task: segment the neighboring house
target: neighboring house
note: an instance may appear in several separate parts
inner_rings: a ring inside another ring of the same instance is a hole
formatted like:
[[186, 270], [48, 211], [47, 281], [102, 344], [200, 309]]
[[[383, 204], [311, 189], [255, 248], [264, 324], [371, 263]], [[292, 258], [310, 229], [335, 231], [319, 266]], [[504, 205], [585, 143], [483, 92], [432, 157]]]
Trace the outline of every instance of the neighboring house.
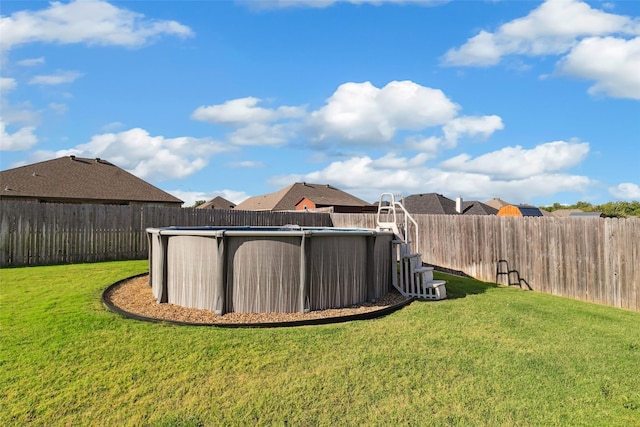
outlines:
[[496, 215], [499, 216], [513, 216], [522, 217], [526, 216], [543, 217], [543, 214], [540, 209], [534, 206], [528, 205], [506, 205], [501, 208]]
[[184, 202], [105, 160], [97, 158], [93, 159], [69, 156], [5, 170], [0, 172], [0, 200], [20, 200], [53, 203], [101, 204], [160, 206], [180, 207]]
[[498, 210], [478, 201], [463, 201], [461, 197], [455, 201], [437, 193], [425, 193], [407, 196], [402, 202], [406, 210], [412, 214], [437, 214], [456, 215], [460, 214], [469, 215], [495, 215]]
[[213, 199], [195, 207], [198, 209], [219, 209], [228, 210], [233, 209], [237, 206], [233, 203], [219, 196], [218, 196]]
[[303, 182], [293, 184], [273, 193], [252, 197], [235, 206], [235, 210], [266, 211], [281, 211], [304, 210], [327, 211], [339, 213], [350, 213], [375, 212], [377, 207], [330, 185], [322, 184], [312, 184]]
[[511, 204], [499, 198], [494, 198], [490, 200], [483, 203], [493, 208], [497, 211], [501, 209], [503, 207]]

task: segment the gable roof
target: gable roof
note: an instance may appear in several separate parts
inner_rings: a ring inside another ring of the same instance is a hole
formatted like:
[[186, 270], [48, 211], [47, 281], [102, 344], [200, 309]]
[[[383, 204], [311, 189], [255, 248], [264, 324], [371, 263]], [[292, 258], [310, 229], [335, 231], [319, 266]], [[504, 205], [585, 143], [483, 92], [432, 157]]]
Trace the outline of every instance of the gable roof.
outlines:
[[184, 202], [107, 161], [99, 158], [93, 159], [68, 156], [15, 168], [0, 172], [0, 198], [36, 199], [41, 201], [56, 202], [112, 203], [116, 204], [132, 202], [145, 203], [166, 203], [180, 205]]
[[196, 207], [198, 209], [225, 209], [229, 210], [235, 208], [235, 203], [229, 201], [222, 197], [218, 196]]
[[497, 210], [498, 210], [504, 206], [509, 205], [511, 204], [499, 198], [494, 198], [490, 200], [483, 203], [489, 206]]
[[402, 203], [407, 211], [412, 214], [459, 214], [456, 210], [456, 202], [440, 194], [434, 193], [424, 193], [411, 195], [403, 199]]
[[492, 207], [484, 203], [477, 201], [463, 201], [463, 215], [497, 215], [498, 209]]
[[326, 184], [314, 184], [302, 182], [290, 185], [276, 192], [252, 197], [237, 205], [235, 209], [240, 210], [268, 210], [272, 211], [291, 210], [295, 210], [298, 203], [305, 197], [320, 206], [372, 206], [371, 204], [334, 187]]

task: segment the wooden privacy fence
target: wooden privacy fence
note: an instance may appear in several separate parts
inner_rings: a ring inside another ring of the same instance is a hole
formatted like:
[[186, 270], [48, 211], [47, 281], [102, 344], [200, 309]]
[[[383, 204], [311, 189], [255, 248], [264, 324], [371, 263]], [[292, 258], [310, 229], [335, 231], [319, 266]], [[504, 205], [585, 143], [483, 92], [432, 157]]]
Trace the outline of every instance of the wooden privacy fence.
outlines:
[[[424, 263], [459, 272], [481, 280], [521, 286], [533, 290], [616, 307], [640, 311], [640, 219], [518, 217], [433, 215], [413, 215], [419, 224], [420, 238], [418, 244]], [[335, 227], [375, 227], [375, 215], [347, 214], [331, 214]]]
[[209, 225], [228, 226], [276, 226], [290, 224], [310, 226], [331, 226], [331, 219], [328, 213], [290, 212], [261, 212], [203, 209], [189, 209], [166, 207], [150, 207], [130, 205], [43, 204], [34, 202], [0, 201], [0, 267], [90, 262], [116, 260], [145, 259], [148, 255], [148, 244], [145, 230], [149, 227], [182, 226], [205, 226]]
[[[640, 219], [616, 219], [424, 215], [415, 215], [420, 231], [418, 246], [424, 262], [446, 269], [460, 272], [484, 281], [516, 285], [542, 292], [633, 310], [640, 311]], [[310, 226], [323, 226], [375, 228], [375, 214], [327, 214], [287, 212], [261, 212], [108, 205], [46, 204], [2, 200], [0, 204], [0, 267], [138, 259], [144, 259], [148, 257], [147, 227], [220, 225], [273, 226], [291, 224]]]

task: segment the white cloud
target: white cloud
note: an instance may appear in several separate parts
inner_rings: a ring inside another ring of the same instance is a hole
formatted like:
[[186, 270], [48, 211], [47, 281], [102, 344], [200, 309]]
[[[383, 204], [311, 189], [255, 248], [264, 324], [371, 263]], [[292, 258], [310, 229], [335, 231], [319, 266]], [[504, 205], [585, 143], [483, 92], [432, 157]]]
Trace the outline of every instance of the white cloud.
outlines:
[[609, 193], [617, 199], [629, 201], [634, 200], [640, 200], [640, 187], [638, 184], [630, 183], [621, 183], [614, 187], [609, 187]]
[[623, 98], [640, 99], [640, 36], [630, 40], [611, 37], [592, 37], [581, 40], [559, 64], [559, 71], [572, 76], [597, 81], [594, 85], [589, 88], [589, 94], [603, 93], [612, 97]]
[[264, 123], [276, 121], [281, 119], [296, 118], [302, 117], [306, 114], [304, 107], [281, 106], [276, 109], [269, 109], [256, 106], [263, 100], [253, 97], [246, 97], [227, 101], [223, 104], [208, 106], [200, 106], [192, 113], [191, 118], [195, 120], [203, 121], [215, 124], [232, 125], [241, 125], [259, 122]]
[[39, 58], [29, 58], [21, 60], [16, 62], [17, 65], [26, 67], [30, 67], [42, 64], [44, 64], [46, 58], [42, 57], [37, 57]]
[[224, 190], [218, 190], [209, 192], [195, 191], [171, 190], [164, 190], [176, 197], [184, 201], [183, 207], [190, 207], [194, 205], [196, 201], [204, 200], [207, 201], [219, 196], [236, 204], [238, 204], [250, 197], [244, 192], [226, 189]]
[[69, 3], [51, 2], [48, 8], [35, 11], [24, 10], [0, 18], [0, 32], [3, 36], [0, 42], [0, 49], [9, 49], [23, 44], [35, 42], [64, 44], [83, 43], [91, 45], [139, 47], [162, 35], [173, 35], [181, 37], [188, 37], [194, 35], [190, 28], [175, 21], [145, 19], [144, 15], [114, 6], [104, 1], [73, 1]]
[[589, 90], [590, 94], [603, 93], [611, 97], [640, 99], [640, 19], [610, 13], [593, 8], [583, 1], [575, 0], [547, 0], [526, 16], [501, 25], [495, 32], [482, 30], [460, 47], [451, 49], [442, 57], [443, 65], [464, 66], [492, 66], [498, 64], [505, 55], [520, 55], [535, 56], [554, 55], [560, 57], [558, 72], [571, 76], [596, 81]]
[[508, 147], [473, 158], [467, 154], [462, 154], [442, 162], [439, 166], [445, 170], [450, 170], [484, 174], [493, 177], [501, 179], [513, 179], [517, 180], [539, 175], [553, 173], [568, 169], [582, 162], [589, 151], [589, 143], [556, 141], [539, 145], [530, 150], [524, 149], [520, 146]]
[[252, 123], [235, 131], [228, 136], [228, 139], [232, 144], [242, 146], [273, 146], [275, 147], [285, 145], [295, 135], [288, 126], [278, 124], [274, 125], [268, 125], [261, 123]]
[[71, 83], [78, 79], [78, 78], [82, 77], [82, 73], [71, 71], [60, 71], [54, 74], [34, 76], [29, 82], [29, 84], [42, 85], [57, 85], [62, 84]]
[[555, 142], [541, 145], [531, 150], [524, 150], [519, 147], [511, 147], [471, 160], [467, 157], [451, 161], [439, 167], [430, 167], [427, 163], [429, 156], [423, 153], [413, 158], [403, 158], [391, 153], [377, 159], [366, 156], [354, 156], [346, 160], [332, 162], [323, 169], [305, 174], [293, 174], [276, 177], [271, 182], [277, 185], [287, 185], [295, 181], [328, 183], [370, 201], [376, 200], [381, 192], [390, 192], [408, 195], [418, 193], [436, 192], [452, 197], [462, 194], [465, 199], [486, 200], [495, 197], [521, 202], [530, 202], [534, 197], [546, 196], [561, 192], [584, 192], [594, 182], [587, 177], [569, 174], [565, 171], [583, 160], [589, 148], [587, 143], [575, 143]]
[[497, 64], [504, 55], [514, 54], [533, 55], [563, 54], [572, 48], [579, 37], [608, 35], [616, 33], [631, 34], [639, 34], [640, 25], [628, 17], [609, 13], [591, 8], [587, 3], [577, 0], [548, 0], [524, 17], [501, 25], [496, 32], [481, 31], [459, 48], [449, 50], [443, 58], [446, 65], [473, 66], [487, 66]]
[[300, 7], [325, 8], [338, 3], [347, 3], [359, 5], [362, 4], [370, 4], [375, 6], [379, 6], [383, 4], [407, 4], [429, 6], [447, 3], [450, 0], [263, 0], [259, 1], [251, 0], [236, 0], [237, 3], [245, 5], [250, 8], [259, 10], [266, 9], [283, 8]]
[[17, 87], [17, 83], [15, 79], [14, 78], [0, 77], [0, 94], [4, 95], [5, 93], [14, 89]]
[[200, 170], [206, 166], [211, 156], [230, 150], [229, 146], [207, 138], [180, 137], [176, 138], [166, 138], [162, 136], [151, 136], [145, 129], [135, 128], [119, 133], [110, 133], [93, 136], [90, 141], [70, 149], [54, 152], [37, 152], [35, 156], [41, 159], [64, 156], [73, 154], [82, 157], [99, 157], [109, 161], [141, 178], [156, 181], [186, 177]]
[[500, 116], [494, 115], [490, 116], [465, 116], [456, 118], [445, 124], [443, 130], [446, 140], [449, 141], [450, 145], [455, 146], [458, 139], [463, 136], [478, 137], [485, 140], [497, 130], [501, 130], [505, 127]]
[[447, 98], [441, 90], [429, 88], [410, 81], [394, 81], [381, 88], [374, 87], [370, 82], [342, 84], [327, 101], [325, 106], [310, 115], [310, 126], [314, 128], [317, 140], [337, 139], [344, 143], [361, 144], [380, 144], [390, 141], [399, 130], [418, 130], [433, 126], [443, 125], [455, 117], [459, 106]]
[[0, 120], [0, 151], [20, 151], [29, 149], [37, 143], [37, 138], [34, 134], [35, 127], [31, 126], [23, 127], [12, 133], [11, 134], [7, 132], [5, 122]]
[[238, 162], [233, 162], [229, 164], [230, 167], [235, 168], [261, 168], [265, 166], [266, 165], [262, 162], [256, 161], [242, 161]]

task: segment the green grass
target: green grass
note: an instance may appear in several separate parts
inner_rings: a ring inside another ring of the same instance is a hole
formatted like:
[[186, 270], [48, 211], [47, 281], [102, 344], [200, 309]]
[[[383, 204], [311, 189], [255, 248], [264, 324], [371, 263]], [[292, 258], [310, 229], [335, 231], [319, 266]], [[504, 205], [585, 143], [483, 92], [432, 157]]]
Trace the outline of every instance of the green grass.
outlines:
[[640, 425], [640, 314], [446, 275], [449, 300], [434, 302], [416, 302], [385, 318], [334, 325], [267, 329], [229, 329], [173, 326], [127, 320], [109, 312], [100, 303], [101, 292], [111, 283], [147, 270], [144, 261], [7, 269], [0, 271], [0, 425], [150, 425], [154, 426], [247, 425], [315, 426], [320, 425], [523, 425], [566, 425], [623, 426]]

